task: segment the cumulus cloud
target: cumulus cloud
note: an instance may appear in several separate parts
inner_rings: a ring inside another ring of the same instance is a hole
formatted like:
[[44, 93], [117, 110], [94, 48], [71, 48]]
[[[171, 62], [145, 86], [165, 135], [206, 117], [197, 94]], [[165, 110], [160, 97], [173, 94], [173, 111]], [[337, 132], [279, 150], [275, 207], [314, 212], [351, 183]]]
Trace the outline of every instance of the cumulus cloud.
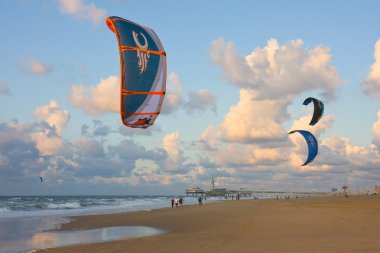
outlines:
[[165, 165], [165, 169], [169, 171], [173, 171], [180, 170], [182, 166], [183, 159], [182, 157], [182, 153], [180, 150], [179, 143], [179, 139], [180, 137], [178, 131], [177, 131], [165, 136], [163, 140], [163, 147], [167, 153], [167, 157]]
[[55, 155], [59, 153], [63, 147], [64, 143], [62, 137], [62, 130], [67, 124], [70, 118], [68, 111], [61, 109], [56, 101], [53, 100], [47, 105], [36, 108], [33, 114], [36, 119], [41, 120], [48, 125], [40, 124], [38, 128], [30, 134], [31, 139], [36, 143], [36, 146], [42, 155], [45, 156]]
[[[215, 163], [226, 170], [226, 168], [237, 168], [247, 166], [273, 166], [283, 162], [287, 160], [286, 149], [282, 148], [262, 148], [257, 145], [250, 144], [234, 143], [229, 143], [224, 147], [216, 151], [214, 154]], [[234, 170], [234, 175], [236, 172]]]
[[30, 60], [25, 60], [21, 61], [21, 68], [24, 72], [35, 75], [40, 76], [44, 76], [50, 74], [54, 71], [54, 67], [52, 65], [46, 64], [34, 59], [28, 59]]
[[218, 137], [225, 141], [232, 142], [250, 142], [257, 141], [261, 142], [280, 141], [287, 135], [280, 123], [289, 116], [286, 111], [286, 105], [291, 101], [285, 100], [254, 100], [255, 92], [249, 89], [240, 89], [240, 100], [236, 105], [232, 106], [229, 112], [225, 115], [224, 120], [217, 128], [211, 131], [207, 130], [202, 134], [202, 139], [207, 142], [209, 138], [213, 142], [212, 146], [215, 146], [216, 137]]
[[10, 95], [11, 93], [9, 88], [6, 83], [5, 83], [1, 81], [0, 82], [0, 95]]
[[92, 121], [93, 123], [93, 127], [91, 127], [86, 124], [85, 124], [81, 126], [81, 135], [84, 136], [99, 137], [103, 137], [107, 136], [112, 133], [117, 131], [112, 129], [112, 127], [108, 125], [104, 124], [104, 122], [100, 120], [96, 119]]
[[153, 184], [168, 185], [172, 183], [173, 177], [172, 175], [159, 173], [159, 168], [160, 168], [156, 163], [155, 161], [146, 159], [140, 159], [136, 161], [135, 166], [131, 174], [133, 176], [138, 176], [142, 182], [149, 184]]
[[135, 162], [136, 160], [141, 159], [149, 159], [157, 161], [163, 161], [166, 157], [165, 151], [161, 149], [153, 150], [147, 150], [146, 147], [132, 140], [123, 139], [116, 145], [112, 145], [108, 147], [109, 152], [112, 156], [116, 157], [122, 161], [123, 161], [123, 164], [131, 164], [131, 161]]
[[240, 141], [240, 142], [282, 139], [286, 133], [284, 131], [280, 124], [283, 119], [287, 116], [286, 105], [290, 101], [276, 100], [254, 100], [255, 93], [252, 90], [242, 89], [240, 91], [240, 101], [235, 105], [231, 107], [230, 112], [227, 113], [224, 118], [224, 122], [219, 126], [225, 139], [231, 141]]
[[96, 140], [92, 139], [78, 139], [80, 140], [76, 140], [75, 144], [81, 151], [86, 153], [88, 156], [93, 157], [104, 157], [105, 155], [105, 153], [104, 148], [102, 143]]
[[101, 8], [96, 7], [96, 5], [92, 3], [90, 3], [86, 4], [84, 1], [80, 0], [59, 0], [59, 9], [62, 14], [65, 14], [72, 15], [77, 18], [87, 20], [92, 22], [92, 23], [97, 25], [105, 19], [106, 15], [106, 10]]
[[171, 72], [168, 77], [169, 81], [169, 85], [167, 85], [167, 89], [162, 109], [162, 113], [164, 114], [168, 114], [172, 113], [178, 109], [182, 104], [183, 103], [182, 99], [183, 95], [182, 84], [178, 74]]
[[61, 135], [63, 127], [66, 126], [70, 118], [70, 114], [67, 110], [63, 110], [59, 107], [58, 103], [54, 100], [51, 100], [49, 104], [47, 105], [36, 108], [36, 109], [33, 114], [36, 119], [42, 120], [48, 123], [51, 127], [55, 127], [57, 131], [58, 134]]
[[341, 137], [334, 135], [330, 137], [319, 141], [319, 151], [318, 158], [316, 162], [317, 164], [322, 165], [321, 168], [331, 169], [334, 167], [336, 168], [340, 166], [344, 166], [346, 167], [350, 165], [349, 159], [349, 155], [348, 157], [350, 147], [347, 150], [347, 147], [351, 146], [349, 138], [345, 137]]
[[71, 93], [70, 100], [73, 106], [82, 109], [86, 114], [93, 115], [99, 115], [111, 112], [119, 112], [120, 108], [120, 95], [119, 78], [115, 76], [111, 76], [105, 79], [101, 79], [97, 85], [90, 87], [86, 87], [82, 85], [73, 85], [71, 88]]
[[362, 88], [364, 92], [368, 95], [372, 96], [377, 99], [380, 99], [380, 39], [375, 43], [374, 62], [372, 66], [371, 65], [371, 70], [367, 77], [362, 83]]
[[102, 121], [98, 120], [93, 120], [94, 125], [95, 129], [94, 128], [93, 135], [96, 136], [106, 136], [110, 134], [111, 132], [111, 128], [103, 123]]
[[376, 145], [376, 146], [380, 148], [380, 112], [378, 112], [377, 115], [377, 120], [374, 124], [372, 130], [373, 136], [372, 143]]
[[335, 120], [335, 116], [331, 115], [324, 115], [316, 125], [312, 126], [309, 125], [310, 119], [311, 119], [311, 115], [307, 115], [309, 116], [303, 116], [298, 119], [295, 120], [289, 131], [294, 130], [305, 130], [313, 133], [317, 138], [321, 133], [326, 132], [331, 129]]
[[368, 182], [367, 174], [372, 176], [371, 181], [375, 182], [379, 176], [378, 167], [380, 164], [380, 155], [378, 147], [376, 145], [362, 146], [353, 145], [348, 137], [342, 137], [334, 135], [321, 141], [321, 148], [328, 148], [319, 153], [320, 158], [319, 160], [323, 163], [319, 166], [322, 168], [326, 168], [333, 171], [339, 170], [342, 177], [348, 177], [348, 172], [353, 171], [357, 171], [358, 180], [366, 181]]
[[19, 121], [12, 121], [8, 122], [0, 122], [0, 178], [14, 178], [12, 177], [20, 178], [26, 171], [36, 169], [39, 165], [39, 151], [33, 141], [30, 137], [30, 133], [33, 132], [33, 125], [17, 122]]
[[308, 90], [321, 90], [321, 96], [330, 101], [334, 96], [335, 89], [342, 83], [335, 68], [328, 63], [332, 60], [327, 47], [318, 46], [312, 49], [307, 49], [303, 47], [303, 41], [299, 39], [286, 42], [285, 44], [281, 45], [274, 39], [269, 40], [264, 48], [257, 47], [248, 55], [244, 57], [239, 56], [236, 52], [235, 46], [233, 42], [225, 42], [222, 37], [212, 42], [211, 49], [211, 58], [213, 63], [221, 67], [223, 72], [223, 76], [231, 83], [243, 88], [255, 89], [257, 98], [275, 99], [287, 96], [293, 96]]
[[221, 131], [219, 131], [218, 126], [212, 125], [208, 125], [204, 131], [202, 133], [199, 140], [195, 144], [202, 150], [215, 150], [218, 148], [221, 138], [222, 140]]
[[[313, 162], [313, 165], [307, 167], [299, 167], [307, 157], [307, 147], [304, 140], [295, 136], [288, 136], [288, 131], [296, 129], [308, 130], [315, 134], [317, 138], [323, 133], [331, 129], [335, 119], [332, 115], [325, 115], [317, 125], [312, 128], [308, 124], [310, 120], [310, 115], [301, 117], [293, 122], [290, 130], [284, 128], [285, 123], [290, 119], [288, 108], [296, 96], [312, 90], [320, 92], [322, 97], [328, 101], [334, 97], [335, 91], [342, 83], [335, 68], [330, 64], [331, 56], [327, 47], [318, 46], [311, 49], [304, 48], [302, 40], [295, 40], [287, 42], [281, 45], [274, 39], [269, 40], [264, 48], [257, 47], [249, 55], [242, 57], [238, 55], [234, 43], [226, 42], [222, 39], [216, 39], [211, 46], [211, 58], [213, 63], [221, 67], [223, 75], [229, 83], [240, 87], [240, 94], [239, 101], [229, 109], [220, 125], [209, 126], [205, 129], [197, 143], [200, 148], [205, 151], [220, 168], [239, 168], [236, 172], [239, 177], [252, 175], [252, 171], [271, 171], [273, 167], [277, 169], [269, 174], [283, 178], [284, 173], [314, 170], [318, 171], [331, 169], [332, 163], [347, 164], [347, 160], [344, 156], [337, 159], [327, 156], [322, 159], [328, 159], [328, 166], [323, 162]], [[325, 145], [321, 148], [329, 152], [330, 147]]]
[[48, 128], [43, 128], [43, 129], [31, 133], [30, 136], [31, 138], [36, 144], [37, 149], [39, 150], [42, 156], [47, 156], [56, 155], [60, 152], [63, 147], [63, 141], [61, 137], [54, 131], [56, 129]]
[[203, 89], [198, 89], [200, 90], [190, 91], [189, 96], [189, 101], [184, 104], [185, 109], [190, 113], [197, 112], [195, 111], [201, 112], [205, 111], [209, 108], [216, 114], [217, 105], [216, 102], [216, 96], [212, 94], [209, 90]]

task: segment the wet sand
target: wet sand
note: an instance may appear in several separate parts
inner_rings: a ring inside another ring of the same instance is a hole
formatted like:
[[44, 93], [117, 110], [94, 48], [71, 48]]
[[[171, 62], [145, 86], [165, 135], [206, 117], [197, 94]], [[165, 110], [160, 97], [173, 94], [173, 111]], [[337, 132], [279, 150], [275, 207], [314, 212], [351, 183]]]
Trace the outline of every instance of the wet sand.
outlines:
[[135, 238], [109, 242], [80, 245], [37, 251], [59, 253], [64, 252], [77, 253], [110, 252], [118, 253], [127, 252], [139, 253], [178, 252], [184, 253], [197, 252], [205, 253], [218, 252], [234, 253], [238, 252], [279, 253], [311, 253], [380, 252], [380, 196], [363, 196], [346, 198], [340, 197], [326, 197], [284, 200], [232, 200], [216, 203], [208, 203], [202, 206], [186, 206], [182, 208], [171, 209], [171, 208], [148, 211], [117, 214], [75, 217], [71, 223], [63, 225], [62, 230], [90, 229], [114, 226], [146, 226], [166, 229], [167, 233], [149, 237]]

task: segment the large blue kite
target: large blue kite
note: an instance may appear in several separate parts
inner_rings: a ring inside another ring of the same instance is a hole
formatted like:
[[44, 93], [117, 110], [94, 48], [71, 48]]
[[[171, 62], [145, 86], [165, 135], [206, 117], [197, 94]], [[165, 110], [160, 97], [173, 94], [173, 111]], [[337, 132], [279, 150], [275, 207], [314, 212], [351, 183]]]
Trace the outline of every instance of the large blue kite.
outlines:
[[300, 133], [305, 139], [307, 143], [308, 147], [308, 155], [307, 159], [304, 164], [300, 165], [303, 166], [304, 166], [308, 164], [313, 161], [316, 156], [318, 152], [318, 144], [316, 139], [310, 132], [303, 130], [294, 130], [288, 133], [291, 134], [292, 134], [296, 132]]
[[153, 124], [161, 110], [166, 90], [167, 65], [166, 58], [166, 53], [158, 37], [154, 31], [149, 28], [119, 17], [112, 16], [106, 19], [106, 23], [110, 30], [114, 32], [117, 38], [120, 57], [121, 81], [121, 93], [120, 112], [122, 121], [126, 126], [134, 128], [146, 128]]

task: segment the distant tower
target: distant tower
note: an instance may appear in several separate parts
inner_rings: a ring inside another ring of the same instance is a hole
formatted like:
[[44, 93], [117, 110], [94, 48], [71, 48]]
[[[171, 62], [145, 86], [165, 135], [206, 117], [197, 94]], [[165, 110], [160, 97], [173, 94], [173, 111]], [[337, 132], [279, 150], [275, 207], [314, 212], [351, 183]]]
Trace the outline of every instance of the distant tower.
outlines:
[[346, 197], [348, 197], [348, 190], [347, 192], [348, 187], [349, 186], [345, 185], [342, 187], [343, 191], [343, 195]]
[[214, 190], [215, 186], [215, 181], [213, 177], [212, 176], [211, 185], [212, 190]]

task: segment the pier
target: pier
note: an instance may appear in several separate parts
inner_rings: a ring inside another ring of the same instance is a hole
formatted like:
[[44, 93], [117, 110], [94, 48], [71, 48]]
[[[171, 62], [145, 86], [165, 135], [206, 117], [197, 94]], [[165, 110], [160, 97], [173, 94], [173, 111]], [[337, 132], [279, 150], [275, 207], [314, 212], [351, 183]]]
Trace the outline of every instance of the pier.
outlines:
[[282, 198], [287, 197], [292, 198], [301, 197], [318, 196], [322, 196], [331, 193], [329, 192], [307, 191], [288, 191], [266, 190], [252, 190], [244, 189], [234, 190], [230, 190], [223, 188], [215, 188], [211, 190], [207, 191], [203, 190], [198, 187], [190, 188], [185, 191], [186, 196], [194, 196], [217, 197], [225, 197], [230, 198], [238, 195], [241, 197], [252, 197], [259, 198], [278, 197]]
[[188, 188], [185, 192], [187, 197], [188, 196], [198, 196], [198, 195], [202, 196], [206, 195], [206, 191], [205, 191], [198, 187], [191, 187], [193, 188]]
[[211, 187], [209, 191], [204, 190], [199, 187], [191, 187], [185, 190], [186, 196], [198, 196], [198, 195], [206, 197], [221, 197], [228, 198], [243, 197], [264, 198], [292, 198], [317, 196], [321, 196], [331, 194], [330, 192], [322, 192], [313, 190], [311, 191], [297, 191], [287, 190], [283, 191], [273, 190], [250, 190], [245, 188], [241, 188], [237, 190], [229, 190], [225, 188], [215, 188], [216, 180], [212, 176], [211, 183]]

